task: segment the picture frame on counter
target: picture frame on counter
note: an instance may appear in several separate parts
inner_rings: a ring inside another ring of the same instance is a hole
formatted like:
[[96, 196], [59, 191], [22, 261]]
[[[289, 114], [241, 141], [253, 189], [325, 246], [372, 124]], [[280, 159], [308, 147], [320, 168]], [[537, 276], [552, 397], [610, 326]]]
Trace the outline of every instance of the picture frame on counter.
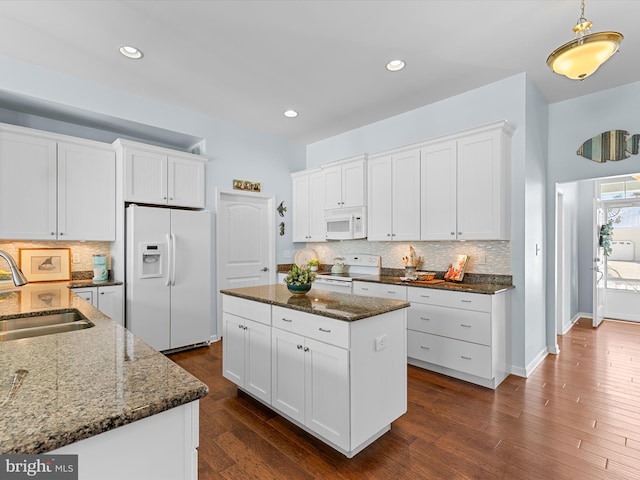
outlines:
[[71, 248], [19, 248], [19, 260], [20, 268], [30, 282], [64, 281], [71, 279]]

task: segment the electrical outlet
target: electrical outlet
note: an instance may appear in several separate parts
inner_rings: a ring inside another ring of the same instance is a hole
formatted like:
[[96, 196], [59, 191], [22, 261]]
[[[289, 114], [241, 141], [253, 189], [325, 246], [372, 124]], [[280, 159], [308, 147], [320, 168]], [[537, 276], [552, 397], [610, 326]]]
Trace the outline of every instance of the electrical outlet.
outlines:
[[387, 334], [380, 336], [375, 339], [375, 351], [379, 351], [384, 349], [385, 347], [386, 349]]
[[79, 264], [80, 262], [80, 258], [79, 254], [75, 253], [72, 253], [72, 263], [75, 264]]

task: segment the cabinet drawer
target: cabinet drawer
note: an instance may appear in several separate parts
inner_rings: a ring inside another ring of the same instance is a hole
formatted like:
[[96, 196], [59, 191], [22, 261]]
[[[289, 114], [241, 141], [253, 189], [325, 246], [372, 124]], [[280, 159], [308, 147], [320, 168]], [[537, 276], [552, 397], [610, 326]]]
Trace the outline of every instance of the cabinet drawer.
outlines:
[[420, 360], [487, 379], [493, 378], [492, 369], [492, 357], [491, 348], [486, 346], [414, 331], [408, 329], [407, 342], [408, 357]]
[[491, 312], [491, 295], [451, 291], [445, 291], [431, 288], [413, 287], [407, 287], [408, 301], [455, 308], [478, 311]]
[[437, 306], [412, 303], [408, 311], [407, 329], [433, 334], [490, 346], [491, 342], [491, 317], [490, 313]]
[[374, 283], [354, 281], [353, 284], [353, 294], [357, 295], [377, 297], [407, 301], [407, 286]]
[[276, 306], [273, 306], [273, 312], [272, 325], [283, 330], [344, 348], [349, 348], [349, 322], [329, 318], [297, 311]]
[[223, 294], [223, 311], [267, 325], [271, 325], [271, 305], [264, 303], [257, 302]]

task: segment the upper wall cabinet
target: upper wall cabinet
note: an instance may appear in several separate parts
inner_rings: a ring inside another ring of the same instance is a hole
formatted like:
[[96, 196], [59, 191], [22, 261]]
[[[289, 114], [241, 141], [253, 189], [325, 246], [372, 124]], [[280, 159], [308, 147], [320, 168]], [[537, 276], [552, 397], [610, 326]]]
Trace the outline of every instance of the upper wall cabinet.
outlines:
[[425, 144], [421, 150], [421, 240], [508, 240], [510, 236], [510, 141], [511, 131], [505, 122], [499, 122]]
[[2, 125], [0, 129], [0, 239], [42, 240], [86, 240], [115, 241], [115, 153], [110, 145], [63, 136], [58, 136], [26, 128]]
[[420, 149], [415, 148], [407, 150], [393, 151], [371, 156], [368, 162], [368, 241], [403, 241], [420, 240]]
[[365, 206], [366, 196], [366, 155], [361, 155], [322, 167], [325, 178], [325, 190], [324, 209], [330, 209], [356, 207]]
[[124, 201], [129, 202], [197, 208], [205, 208], [205, 158], [197, 155], [175, 151], [134, 142], [118, 140], [115, 144], [123, 157], [124, 169]]
[[324, 214], [325, 176], [322, 170], [318, 169], [316, 170], [299, 172], [292, 174], [292, 191], [293, 195], [292, 214], [292, 240], [295, 242], [322, 242], [326, 241]]

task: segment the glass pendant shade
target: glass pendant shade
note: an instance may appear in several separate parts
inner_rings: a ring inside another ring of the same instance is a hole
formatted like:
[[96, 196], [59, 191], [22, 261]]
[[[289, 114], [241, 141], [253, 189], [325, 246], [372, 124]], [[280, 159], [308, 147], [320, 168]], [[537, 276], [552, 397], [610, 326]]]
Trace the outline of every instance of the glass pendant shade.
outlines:
[[602, 32], [585, 35], [563, 45], [552, 52], [547, 59], [547, 64], [551, 67], [554, 72], [575, 80], [582, 80], [592, 74], [615, 53], [616, 53], [623, 38], [622, 34], [615, 32]]

